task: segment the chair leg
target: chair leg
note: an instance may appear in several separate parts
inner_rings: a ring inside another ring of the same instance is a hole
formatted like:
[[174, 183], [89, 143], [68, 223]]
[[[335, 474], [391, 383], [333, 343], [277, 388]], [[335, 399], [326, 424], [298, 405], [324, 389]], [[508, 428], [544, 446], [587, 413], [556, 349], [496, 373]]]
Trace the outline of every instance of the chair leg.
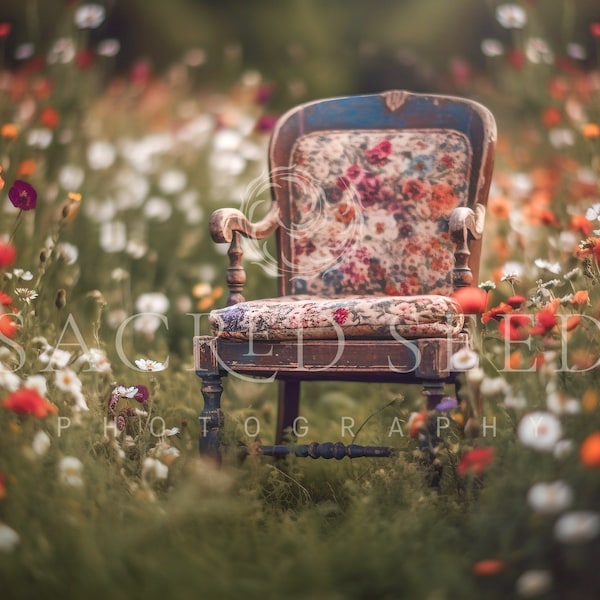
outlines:
[[422, 382], [424, 388], [423, 393], [426, 398], [427, 406], [427, 410], [434, 410], [435, 408], [441, 401], [444, 396], [444, 383], [440, 380], [430, 380]]
[[278, 412], [275, 442], [277, 444], [283, 443], [286, 429], [293, 427], [295, 419], [298, 417], [299, 412], [300, 390], [300, 382], [296, 381], [279, 381]]
[[204, 401], [204, 406], [199, 418], [200, 422], [200, 433], [199, 448], [201, 455], [214, 460], [219, 464], [221, 463], [221, 453], [220, 449], [221, 441], [221, 432], [224, 422], [224, 417], [221, 408], [221, 395], [223, 390], [221, 382], [221, 377], [218, 375], [207, 375], [202, 377], [201, 391]]

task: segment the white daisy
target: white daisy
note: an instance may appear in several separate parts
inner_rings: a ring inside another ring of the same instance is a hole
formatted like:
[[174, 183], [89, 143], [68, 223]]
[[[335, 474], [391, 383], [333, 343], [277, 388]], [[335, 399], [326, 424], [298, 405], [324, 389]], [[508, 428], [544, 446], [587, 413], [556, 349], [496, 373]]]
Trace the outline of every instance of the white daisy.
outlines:
[[590, 541], [600, 533], [600, 514], [596, 512], [582, 510], [580, 511], [573, 511], [563, 514], [556, 522], [554, 528], [554, 535], [557, 540], [563, 543], [574, 544]]
[[141, 358], [134, 361], [136, 365], [141, 371], [156, 372], [162, 371], [166, 369], [166, 364], [161, 362], [148, 359]]
[[521, 574], [517, 580], [515, 585], [517, 593], [520, 597], [529, 598], [539, 597], [547, 593], [552, 588], [552, 576], [549, 571], [538, 569], [540, 570], [529, 570]]
[[35, 435], [32, 441], [32, 449], [35, 454], [40, 457], [45, 455], [49, 448], [51, 444], [51, 439], [48, 434], [44, 431], [40, 430]]
[[55, 385], [61, 390], [70, 393], [74, 395], [81, 392], [82, 388], [82, 382], [74, 371], [70, 367], [55, 371]]
[[77, 8], [74, 15], [74, 21], [76, 26], [81, 29], [94, 29], [100, 26], [106, 18], [106, 10], [102, 5], [90, 3], [88, 4], [84, 4]]
[[567, 482], [560, 480], [548, 483], [542, 482], [533, 485], [530, 489], [527, 495], [527, 500], [529, 505], [534, 511], [544, 514], [554, 514], [563, 511], [571, 505], [574, 496], [572, 487]]
[[451, 364], [451, 369], [454, 371], [467, 371], [478, 366], [479, 362], [479, 355], [475, 352], [468, 348], [463, 348], [452, 355], [450, 360]]
[[7, 525], [0, 522], [0, 552], [12, 552], [20, 542], [20, 537], [18, 533], [13, 529]]
[[552, 413], [540, 411], [536, 411], [525, 415], [521, 420], [518, 426], [518, 437], [523, 444], [536, 450], [544, 452], [552, 452], [562, 436], [563, 432], [562, 426], [560, 420]]
[[71, 456], [66, 456], [61, 459], [59, 463], [59, 478], [62, 483], [74, 487], [82, 487], [84, 482], [82, 477], [83, 463], [78, 458]]
[[24, 383], [24, 387], [37, 391], [40, 396], [46, 396], [47, 392], [47, 385], [46, 378], [42, 375], [32, 375], [27, 377]]

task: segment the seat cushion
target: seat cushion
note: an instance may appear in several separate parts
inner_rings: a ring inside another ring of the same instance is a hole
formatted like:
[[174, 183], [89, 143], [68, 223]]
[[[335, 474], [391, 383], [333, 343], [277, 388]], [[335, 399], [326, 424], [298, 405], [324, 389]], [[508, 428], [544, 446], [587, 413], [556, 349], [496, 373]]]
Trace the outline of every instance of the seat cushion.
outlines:
[[408, 339], [455, 336], [461, 331], [464, 321], [460, 306], [450, 298], [438, 295], [404, 296], [351, 296], [324, 298], [307, 295], [301, 295], [243, 302], [221, 309], [211, 311], [209, 319], [213, 333], [219, 336], [242, 339], [272, 340], [291, 339], [342, 339], [347, 338]]

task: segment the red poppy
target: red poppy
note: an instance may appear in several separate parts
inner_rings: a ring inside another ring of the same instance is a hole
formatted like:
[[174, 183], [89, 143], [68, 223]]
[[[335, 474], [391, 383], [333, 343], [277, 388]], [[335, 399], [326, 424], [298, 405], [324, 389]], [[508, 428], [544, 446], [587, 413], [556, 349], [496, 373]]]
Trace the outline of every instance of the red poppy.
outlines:
[[506, 565], [503, 561], [496, 559], [485, 559], [479, 561], [472, 566], [472, 571], [475, 575], [482, 576], [493, 576], [498, 574], [505, 570]]
[[514, 68], [518, 70], [522, 69], [525, 65], [527, 61], [525, 54], [519, 50], [514, 49], [509, 52], [507, 56], [509, 64]]
[[529, 334], [529, 327], [531, 324], [530, 316], [520, 313], [506, 315], [499, 323], [498, 326], [498, 333], [505, 339], [512, 341], [517, 341], [526, 339]]
[[482, 316], [482, 323], [486, 323], [493, 319], [499, 320], [505, 315], [513, 310], [511, 305], [502, 301], [501, 303], [489, 310], [485, 312]]
[[530, 329], [529, 333], [536, 335], [542, 335], [552, 330], [555, 325], [556, 327], [557, 321], [556, 315], [554, 309], [550, 307], [551, 308], [544, 308], [537, 313], [535, 319], [535, 325]]
[[10, 339], [14, 338], [17, 332], [19, 327], [16, 321], [12, 319], [9, 313], [0, 313], [0, 335]]
[[27, 388], [22, 388], [11, 394], [4, 399], [2, 404], [5, 409], [10, 410], [20, 415], [32, 415], [38, 418], [45, 418], [51, 414], [57, 414], [58, 408], [43, 397], [35, 390]]
[[13, 264], [15, 260], [16, 256], [16, 250], [15, 246], [11, 243], [4, 242], [0, 241], [0, 268], [5, 268]]
[[560, 123], [562, 119], [560, 111], [555, 107], [551, 106], [544, 111], [542, 115], [542, 121], [545, 127], [550, 128], [556, 127]]
[[75, 63], [79, 69], [84, 70], [88, 68], [93, 62], [95, 57], [92, 51], [88, 47], [78, 52], [75, 58]]
[[427, 424], [427, 411], [422, 411], [420, 412], [413, 412], [410, 416], [408, 422], [409, 433], [411, 437], [416, 437], [422, 431], [426, 430]]
[[475, 476], [480, 476], [493, 461], [495, 457], [495, 451], [493, 447], [482, 447], [480, 448], [475, 448], [466, 452], [461, 458], [457, 467], [457, 471], [459, 476], [463, 477], [472, 472]]
[[8, 37], [11, 31], [12, 27], [11, 23], [7, 22], [0, 22], [0, 38], [3, 38]]
[[11, 202], [15, 207], [25, 211], [33, 209], [36, 207], [37, 199], [37, 192], [30, 184], [22, 180], [16, 180], [10, 188], [8, 195]]
[[506, 303], [512, 307], [513, 309], [517, 309], [521, 307], [526, 300], [525, 296], [519, 295], [513, 295], [506, 300]]
[[600, 38], [600, 22], [592, 22], [590, 25], [590, 33], [591, 33], [593, 37]]
[[39, 119], [41, 124], [50, 129], [55, 129], [58, 125], [60, 120], [60, 116], [58, 112], [55, 108], [48, 106], [41, 110]]
[[452, 298], [460, 304], [462, 312], [465, 314], [480, 314], [485, 311], [487, 300], [487, 292], [480, 288], [473, 286], [467, 286], [456, 290], [452, 295]]
[[0, 305], [7, 306], [11, 306], [12, 304], [12, 299], [9, 295], [5, 293], [0, 291]]

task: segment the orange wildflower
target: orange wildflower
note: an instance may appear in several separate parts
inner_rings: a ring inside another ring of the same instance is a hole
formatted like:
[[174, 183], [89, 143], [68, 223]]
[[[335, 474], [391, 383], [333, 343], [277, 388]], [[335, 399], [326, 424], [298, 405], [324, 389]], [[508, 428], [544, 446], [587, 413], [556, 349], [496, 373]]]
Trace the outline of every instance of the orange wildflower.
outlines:
[[18, 165], [18, 169], [17, 171], [18, 177], [26, 177], [34, 174], [36, 170], [36, 162], [32, 159], [27, 159], [23, 161]]
[[568, 317], [565, 328], [567, 332], [569, 332], [575, 329], [581, 322], [581, 316], [579, 315], [573, 315], [569, 317]]
[[600, 137], [600, 126], [595, 123], [588, 123], [583, 126], [582, 132], [584, 137], [588, 139], [595, 139]]
[[519, 350], [512, 352], [509, 356], [506, 361], [506, 368], [510, 370], [515, 370], [520, 366], [522, 359], [522, 354]]
[[579, 457], [582, 464], [588, 468], [600, 468], [600, 430], [587, 436], [580, 447]]
[[570, 219], [570, 229], [574, 230], [579, 232], [586, 237], [590, 235], [592, 231], [592, 223], [583, 215], [573, 215]]
[[599, 395], [598, 391], [592, 388], [588, 388], [584, 393], [581, 401], [583, 412], [588, 413], [592, 413], [596, 411], [598, 407], [599, 401]]
[[18, 129], [16, 125], [12, 123], [7, 123], [2, 125], [0, 129], [0, 135], [4, 138], [9, 139], [13, 139], [17, 137], [18, 133]]
[[574, 294], [570, 300], [571, 304], [578, 306], [587, 305], [589, 302], [589, 292], [586, 290], [579, 290]]
[[511, 208], [511, 203], [509, 199], [504, 196], [496, 196], [489, 198], [488, 207], [491, 214], [495, 217], [499, 219], [507, 219], [509, 216]]

